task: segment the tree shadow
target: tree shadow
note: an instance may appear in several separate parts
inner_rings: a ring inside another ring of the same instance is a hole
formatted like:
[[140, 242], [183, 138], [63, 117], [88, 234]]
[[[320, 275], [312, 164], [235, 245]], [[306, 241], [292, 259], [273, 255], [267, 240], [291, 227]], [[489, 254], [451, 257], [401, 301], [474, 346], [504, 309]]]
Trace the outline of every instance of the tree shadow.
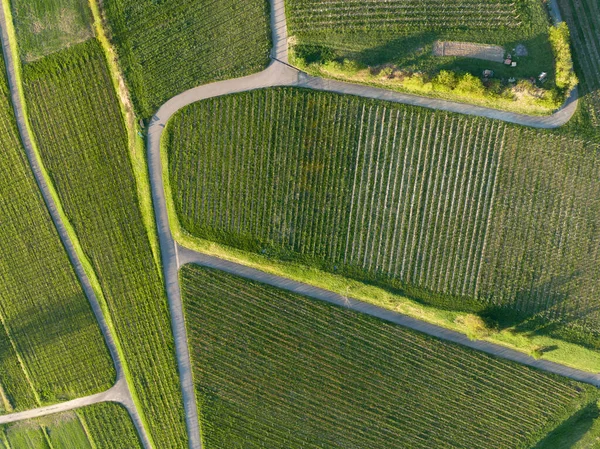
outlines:
[[[510, 305], [490, 305], [480, 312], [480, 317], [485, 321], [487, 325], [500, 331], [511, 328], [516, 332], [523, 333], [537, 331], [548, 325], [548, 320], [545, 316], [548, 311], [559, 307], [571, 297], [570, 287], [581, 274], [577, 270], [570, 274], [554, 276], [547, 281], [539, 283], [534, 279], [531, 288], [519, 290]], [[575, 320], [581, 317], [579, 313], [576, 317], [572, 316], [569, 320]], [[528, 305], [528, 307], [519, 308], [519, 305]], [[543, 298], [544, 302], [537, 299]]]
[[571, 448], [584, 437], [586, 433], [590, 431], [595, 422], [600, 416], [600, 411], [597, 403], [591, 403], [565, 421], [550, 433], [532, 449], [546, 449]]

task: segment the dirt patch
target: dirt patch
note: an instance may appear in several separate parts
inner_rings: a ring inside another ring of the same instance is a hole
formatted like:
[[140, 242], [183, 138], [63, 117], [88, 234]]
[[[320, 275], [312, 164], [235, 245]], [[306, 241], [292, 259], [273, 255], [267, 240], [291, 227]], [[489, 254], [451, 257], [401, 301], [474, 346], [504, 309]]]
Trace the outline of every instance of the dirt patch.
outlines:
[[471, 43], [467, 42], [445, 41], [435, 41], [433, 47], [433, 54], [436, 56], [452, 56], [479, 59], [503, 63], [505, 52], [503, 47], [494, 45]]

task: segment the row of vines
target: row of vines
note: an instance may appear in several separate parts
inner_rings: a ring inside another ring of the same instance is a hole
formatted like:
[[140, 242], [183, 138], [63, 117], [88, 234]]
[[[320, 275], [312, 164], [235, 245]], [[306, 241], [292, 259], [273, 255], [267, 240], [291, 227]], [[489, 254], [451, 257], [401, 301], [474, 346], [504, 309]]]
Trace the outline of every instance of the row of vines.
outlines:
[[167, 137], [170, 181], [181, 226], [190, 234], [281, 259], [296, 260], [328, 270], [398, 288], [416, 297], [451, 308], [481, 308], [493, 306], [570, 323], [589, 330], [599, 329], [600, 316], [594, 291], [599, 278], [597, 242], [600, 237], [596, 218], [600, 213], [598, 178], [600, 149], [589, 143], [526, 130], [499, 122], [350, 97], [291, 89], [257, 91], [204, 101], [185, 108], [169, 123]]
[[0, 271], [0, 409], [4, 412], [11, 412], [102, 391], [110, 387], [114, 381], [115, 371], [101, 333], [84, 292], [79, 284], [38, 188], [19, 138], [11, 103], [5, 74], [3, 69], [0, 73], [0, 141], [2, 148], [0, 155]]
[[144, 118], [150, 117], [160, 105], [173, 96], [198, 85], [214, 81], [238, 77], [262, 70], [268, 63], [270, 47], [269, 2], [265, 0], [219, 0], [168, 0], [158, 2], [154, 0], [107, 0], [103, 2], [112, 39], [117, 49], [127, 82], [131, 91], [136, 110]]
[[595, 389], [445, 342], [363, 315], [220, 272], [189, 265], [181, 270], [182, 289], [203, 433], [207, 447], [285, 447], [290, 449], [308, 447], [430, 448], [509, 449], [529, 448], [551, 429], [582, 406], [595, 400]]
[[136, 182], [128, 152], [128, 141], [118, 102], [100, 45], [93, 40], [24, 66], [25, 91], [33, 129], [43, 161], [56, 188], [65, 211], [98, 278], [115, 331], [122, 348], [124, 361], [129, 367], [135, 393], [140, 403], [139, 411], [145, 419], [154, 442], [159, 448], [182, 448], [187, 441], [176, 361], [167, 300], [160, 272], [154, 260], [147, 231], [143, 222], [136, 190]]

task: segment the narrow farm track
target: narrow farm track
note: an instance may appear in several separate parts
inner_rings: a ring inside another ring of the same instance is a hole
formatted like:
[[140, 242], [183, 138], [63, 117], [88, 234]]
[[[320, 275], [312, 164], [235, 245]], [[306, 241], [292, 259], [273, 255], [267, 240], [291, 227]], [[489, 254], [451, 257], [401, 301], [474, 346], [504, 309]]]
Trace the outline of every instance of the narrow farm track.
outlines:
[[66, 402], [27, 411], [0, 416], [0, 424], [65, 411], [99, 402], [108, 401], [118, 402], [126, 408], [137, 430], [143, 445], [147, 449], [151, 448], [148, 437], [132, 398], [131, 393], [124, 374], [123, 366], [112, 332], [108, 326], [97, 298], [75, 249], [50, 190], [35, 152], [26, 119], [19, 89], [19, 82], [16, 72], [17, 68], [10, 45], [10, 41], [4, 9], [0, 7], [0, 35], [10, 93], [18, 129], [31, 168], [48, 210], [72, 265], [88, 299], [114, 363], [117, 376], [115, 385], [110, 389], [104, 392]]
[[170, 229], [165, 194], [161, 156], [161, 137], [168, 120], [180, 109], [192, 103], [205, 99], [267, 87], [287, 86], [334, 92], [408, 104], [416, 106], [490, 118], [536, 128], [556, 128], [568, 122], [577, 109], [578, 93], [575, 89], [563, 107], [551, 116], [537, 117], [518, 114], [465, 104], [399, 93], [382, 89], [314, 77], [296, 69], [288, 64], [287, 33], [284, 0], [271, 0], [271, 23], [273, 35], [272, 63], [262, 72], [248, 76], [199, 86], [175, 96], [163, 104], [152, 118], [148, 128], [147, 149], [153, 203], [160, 243], [162, 261], [175, 339], [178, 364], [191, 449], [198, 449], [202, 447], [189, 351], [178, 274], [178, 270], [183, 264], [192, 263], [221, 270], [365, 313], [450, 341], [503, 358], [600, 387], [600, 375], [588, 373], [543, 360], [537, 360], [520, 352], [487, 342], [470, 340], [464, 335], [407, 316], [335, 294], [331, 292], [276, 276], [180, 247], [175, 243]]

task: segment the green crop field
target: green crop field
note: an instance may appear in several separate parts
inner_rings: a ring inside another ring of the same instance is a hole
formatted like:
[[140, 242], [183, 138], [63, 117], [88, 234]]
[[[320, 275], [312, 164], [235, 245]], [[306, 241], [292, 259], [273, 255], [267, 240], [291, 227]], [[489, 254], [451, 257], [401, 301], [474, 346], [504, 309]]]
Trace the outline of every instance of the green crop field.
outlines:
[[112, 39], [116, 45], [121, 64], [135, 104], [136, 112], [146, 118], [151, 116], [161, 104], [171, 97], [185, 90], [208, 82], [238, 77], [259, 71], [267, 66], [270, 47], [269, 4], [267, 0], [223, 0], [219, 1], [205, 0], [105, 0], [104, 5]]
[[91, 24], [91, 15], [88, 4], [88, 0], [11, 0], [12, 12], [22, 58], [26, 61], [32, 61], [69, 46], [89, 39], [93, 34]]
[[102, 51], [97, 41], [93, 40], [24, 66], [24, 84], [33, 130], [45, 165], [56, 188], [66, 213], [99, 280], [116, 333], [122, 347], [125, 362], [130, 366], [132, 380], [151, 434], [158, 447], [164, 448], [185, 447], [186, 438], [182, 402], [166, 295], [158, 267], [154, 260], [147, 231], [142, 220], [124, 124]]
[[112, 403], [100, 403], [70, 412], [65, 412], [40, 418], [4, 425], [0, 434], [0, 449], [74, 449], [141, 449], [141, 445], [137, 436], [136, 431], [127, 412], [122, 406]]
[[569, 324], [570, 329], [598, 334], [600, 309], [596, 291], [600, 274], [597, 218], [600, 214], [600, 149], [597, 145], [488, 120], [345, 96], [284, 88], [256, 91], [203, 101], [184, 108], [169, 123], [165, 140], [174, 205], [182, 228], [192, 235], [284, 260], [295, 260], [337, 273], [397, 289], [412, 297], [447, 308], [477, 311], [497, 319], [511, 311], [511, 321], [536, 317]]
[[561, 11], [571, 31], [572, 42], [574, 47], [577, 66], [581, 83], [580, 88], [584, 103], [587, 107], [591, 122], [600, 132], [600, 5], [598, 0], [560, 0]]
[[78, 281], [36, 184], [18, 134], [8, 91], [4, 70], [0, 70], [0, 144], [2, 148], [0, 156], [0, 359], [0, 411], [4, 413], [94, 393], [109, 388], [114, 381], [114, 368], [88, 301]]
[[186, 265], [181, 270], [182, 289], [204, 444], [207, 449], [276, 447], [295, 448], [317, 447], [422, 448], [514, 449], [529, 448], [564, 420], [581, 408], [593, 404], [599, 396], [596, 389], [429, 337], [371, 317], [217, 271]]
[[[560, 104], [561, 93], [553, 94], [554, 65], [552, 48], [549, 41], [549, 16], [540, 0], [373, 0], [368, 2], [320, 0], [286, 0], [292, 63], [315, 75], [374, 85], [385, 88], [452, 99], [527, 113], [548, 113]], [[502, 63], [455, 56], [434, 56], [434, 43], [439, 40], [499, 45], [518, 63], [516, 67], [508, 67]], [[493, 79], [484, 82], [468, 80], [463, 84], [437, 75], [442, 69], [459, 75], [470, 73], [479, 79], [486, 68], [494, 71]], [[549, 81], [539, 89], [532, 88], [529, 83], [510, 84], [508, 79], [525, 80], [537, 76], [543, 71], [550, 74]], [[516, 50], [519, 43], [527, 48], [527, 55], [517, 55]]]

